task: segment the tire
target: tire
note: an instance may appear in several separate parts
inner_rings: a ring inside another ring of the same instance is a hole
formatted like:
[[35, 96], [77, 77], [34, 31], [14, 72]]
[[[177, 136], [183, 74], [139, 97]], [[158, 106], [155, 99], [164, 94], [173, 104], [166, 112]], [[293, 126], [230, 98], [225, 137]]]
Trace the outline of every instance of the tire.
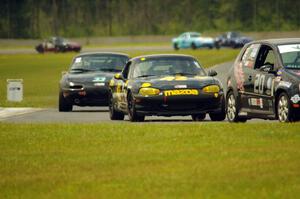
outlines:
[[68, 112], [72, 111], [73, 107], [73, 105], [65, 99], [62, 93], [63, 92], [60, 92], [59, 97], [59, 112]]
[[144, 121], [145, 117], [146, 116], [140, 115], [138, 115], [135, 108], [135, 103], [133, 97], [131, 93], [129, 93], [127, 99], [127, 107], [129, 120], [132, 122], [140, 122]]
[[197, 49], [197, 46], [193, 43], [192, 42], [191, 47], [194, 51], [195, 50]]
[[232, 91], [230, 91], [227, 96], [226, 107], [226, 115], [229, 122], [245, 122], [248, 120], [245, 118], [241, 118], [238, 116], [239, 108], [236, 103], [236, 99]]
[[113, 100], [112, 94], [110, 94], [109, 99], [109, 115], [111, 120], [124, 120], [124, 115], [123, 113], [116, 110], [115, 107]]
[[178, 44], [176, 43], [175, 42], [173, 46], [174, 50], [179, 50]]
[[277, 114], [279, 122], [290, 122], [294, 121], [294, 119], [292, 115], [291, 104], [289, 101], [288, 95], [284, 92], [280, 94], [277, 101]]
[[193, 114], [192, 116], [192, 120], [195, 121], [203, 121], [205, 119], [206, 115], [206, 113], [201, 113], [203, 114]]

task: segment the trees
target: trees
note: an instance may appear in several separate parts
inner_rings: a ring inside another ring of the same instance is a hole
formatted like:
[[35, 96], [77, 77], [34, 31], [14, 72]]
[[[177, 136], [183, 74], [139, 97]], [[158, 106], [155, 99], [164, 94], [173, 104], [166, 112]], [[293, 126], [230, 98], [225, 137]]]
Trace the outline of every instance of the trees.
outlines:
[[59, 35], [71, 37], [98, 36], [127, 35], [162, 34], [176, 34], [179, 32], [191, 30], [204, 31], [223, 31], [232, 29], [242, 31], [299, 30], [300, 26], [299, 1], [287, 0], [283, 1], [277, 0], [266, 0], [264, 1], [252, 0], [170, 0], [84, 0], [15, 0], [2, 0], [0, 3], [0, 38], [35, 38], [44, 37], [52, 35]]

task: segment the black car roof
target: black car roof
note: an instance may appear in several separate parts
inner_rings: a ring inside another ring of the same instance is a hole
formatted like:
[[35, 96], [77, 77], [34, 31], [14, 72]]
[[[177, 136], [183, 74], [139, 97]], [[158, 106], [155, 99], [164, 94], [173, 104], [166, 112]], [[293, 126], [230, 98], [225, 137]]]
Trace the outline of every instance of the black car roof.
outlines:
[[156, 58], [171, 57], [187, 58], [189, 58], [196, 59], [193, 56], [181, 54], [154, 54], [150, 55], [144, 55], [135, 57], [131, 59], [131, 61], [138, 60], [142, 58]]
[[253, 43], [267, 43], [273, 45], [291, 44], [294, 43], [300, 43], [300, 38], [280, 38], [278, 39], [271, 39], [261, 40], [250, 42]]
[[128, 54], [116, 52], [88, 52], [84, 53], [81, 53], [75, 57], [87, 55], [112, 55], [127, 56], [129, 58], [130, 56]]

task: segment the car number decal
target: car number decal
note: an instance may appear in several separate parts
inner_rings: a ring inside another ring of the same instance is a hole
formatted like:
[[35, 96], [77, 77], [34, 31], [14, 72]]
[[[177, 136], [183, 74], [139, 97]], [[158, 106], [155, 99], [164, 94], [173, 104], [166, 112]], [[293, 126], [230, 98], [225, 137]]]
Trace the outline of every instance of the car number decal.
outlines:
[[183, 95], [197, 95], [199, 94], [198, 90], [194, 89], [183, 89], [181, 90], [168, 90], [164, 91], [164, 95], [166, 96], [170, 96]]

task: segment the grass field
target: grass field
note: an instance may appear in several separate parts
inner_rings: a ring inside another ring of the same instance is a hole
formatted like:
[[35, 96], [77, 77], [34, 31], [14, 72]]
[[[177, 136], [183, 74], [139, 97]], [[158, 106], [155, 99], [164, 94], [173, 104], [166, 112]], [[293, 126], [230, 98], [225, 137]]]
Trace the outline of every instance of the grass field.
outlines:
[[[42, 55], [36, 54], [30, 54], [4, 55], [0, 55], [0, 94], [0, 107], [13, 106], [40, 107], [57, 107], [58, 90], [58, 86], [61, 76], [61, 72], [67, 70], [71, 61], [75, 54], [71, 53], [67, 53], [65, 54], [46, 54]], [[240, 50], [225, 49], [220, 50], [199, 50], [195, 51], [189, 50], [182, 50], [176, 53], [189, 54], [197, 57], [204, 67], [209, 67], [216, 64], [232, 60], [235, 58], [239, 51]], [[24, 100], [20, 103], [10, 103], [6, 101], [6, 79], [15, 79], [20, 78], [24, 80]], [[158, 53], [174, 53], [175, 51], [165, 52], [167, 51], [158, 52], [160, 51], [148, 52], [133, 52], [131, 51], [126, 53], [133, 57], [138, 55]]]
[[47, 125], [19, 124], [20, 125], [0, 123], [0, 198], [138, 198], [273, 198], [296, 198], [300, 193], [300, 123], [290, 124], [271, 123], [243, 124], [213, 123], [149, 124], [110, 123], [86, 125], [56, 124]]

